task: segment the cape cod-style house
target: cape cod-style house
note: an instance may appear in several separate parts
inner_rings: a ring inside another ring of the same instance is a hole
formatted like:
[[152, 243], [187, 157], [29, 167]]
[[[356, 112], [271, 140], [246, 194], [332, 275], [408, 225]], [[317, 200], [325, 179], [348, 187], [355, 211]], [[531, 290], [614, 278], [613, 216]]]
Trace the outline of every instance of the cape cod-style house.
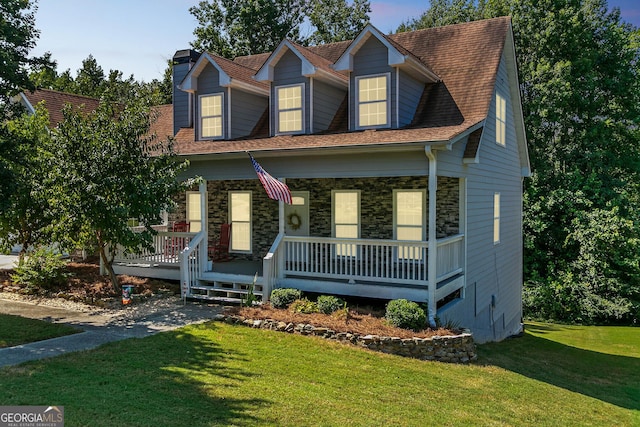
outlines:
[[[190, 160], [189, 176], [201, 176], [204, 182], [179, 198], [180, 209], [170, 215], [167, 230], [158, 234], [155, 253], [121, 256], [116, 271], [180, 279], [185, 297], [205, 299], [242, 298], [251, 286], [265, 301], [274, 287], [289, 287], [320, 293], [390, 299], [401, 298], [428, 303], [430, 319], [451, 320], [472, 330], [477, 341], [499, 340], [522, 330], [522, 179], [530, 174], [510, 18], [504, 17], [386, 36], [370, 24], [352, 41], [306, 47], [284, 39], [273, 53], [226, 59], [213, 54], [184, 50], [175, 53], [173, 106], [162, 106], [156, 132], [174, 136], [179, 155]], [[269, 199], [255, 173], [248, 152], [274, 177], [286, 183], [292, 194], [292, 205]]]

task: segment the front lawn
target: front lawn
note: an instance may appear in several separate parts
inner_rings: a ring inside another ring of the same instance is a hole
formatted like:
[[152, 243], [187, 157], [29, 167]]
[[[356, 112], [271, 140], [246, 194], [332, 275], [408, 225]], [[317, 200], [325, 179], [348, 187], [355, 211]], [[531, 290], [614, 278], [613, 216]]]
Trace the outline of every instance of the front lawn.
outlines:
[[[421, 361], [372, 352], [320, 339], [217, 323], [209, 323], [149, 337], [108, 344], [93, 351], [77, 353], [0, 370], [0, 401], [4, 405], [64, 405], [68, 425], [114, 426], [310, 425], [342, 426], [507, 425], [612, 425], [623, 426], [640, 425], [640, 366], [638, 336], [640, 329], [626, 328], [618, 338], [630, 348], [607, 353], [599, 346], [580, 348], [576, 343], [565, 340], [562, 327], [540, 324], [530, 325], [525, 337], [479, 347], [480, 361], [474, 365], [456, 365]], [[575, 332], [590, 334], [588, 327]]]
[[0, 348], [15, 346], [28, 343], [67, 335], [79, 332], [79, 330], [64, 324], [55, 324], [38, 320], [25, 318], [18, 316], [4, 314], [0, 314]]

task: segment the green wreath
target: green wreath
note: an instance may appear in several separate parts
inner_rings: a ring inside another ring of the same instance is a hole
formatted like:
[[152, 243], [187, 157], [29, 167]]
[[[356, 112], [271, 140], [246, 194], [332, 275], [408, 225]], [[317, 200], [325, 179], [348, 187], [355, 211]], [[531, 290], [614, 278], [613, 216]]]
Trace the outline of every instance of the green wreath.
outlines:
[[302, 219], [295, 211], [287, 216], [287, 225], [293, 230], [297, 230], [301, 227], [302, 223]]

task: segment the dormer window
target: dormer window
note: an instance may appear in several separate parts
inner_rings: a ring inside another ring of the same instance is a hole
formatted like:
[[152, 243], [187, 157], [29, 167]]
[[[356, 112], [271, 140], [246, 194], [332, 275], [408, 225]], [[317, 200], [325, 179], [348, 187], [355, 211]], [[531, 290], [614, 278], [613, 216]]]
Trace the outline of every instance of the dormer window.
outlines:
[[200, 135], [201, 139], [208, 139], [223, 138], [223, 93], [218, 94], [204, 95], [200, 96]]
[[380, 127], [389, 126], [390, 122], [389, 81], [389, 73], [373, 76], [357, 77], [356, 82], [357, 128]]
[[277, 133], [300, 133], [304, 131], [303, 112], [303, 84], [296, 85], [280, 86], [275, 88], [276, 94], [277, 118], [276, 120], [277, 128]]

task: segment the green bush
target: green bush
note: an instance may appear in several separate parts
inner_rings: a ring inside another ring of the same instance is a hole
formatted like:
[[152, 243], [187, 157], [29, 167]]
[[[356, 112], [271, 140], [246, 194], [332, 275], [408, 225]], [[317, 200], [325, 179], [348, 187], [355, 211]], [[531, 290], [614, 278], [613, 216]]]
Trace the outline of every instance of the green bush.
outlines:
[[37, 289], [51, 290], [57, 287], [65, 285], [70, 274], [66, 271], [67, 262], [62, 258], [60, 254], [54, 253], [51, 249], [43, 248], [38, 248], [27, 256], [14, 270], [14, 274], [11, 277], [14, 282], [26, 286], [28, 290], [33, 291]]
[[317, 303], [311, 301], [306, 298], [296, 300], [291, 304], [290, 308], [292, 312], [297, 313], [302, 313], [306, 314], [319, 313], [320, 311], [318, 307]]
[[385, 319], [392, 325], [401, 328], [416, 331], [423, 330], [426, 326], [427, 318], [425, 312], [417, 303], [403, 299], [391, 300], [387, 305]]
[[345, 303], [343, 300], [334, 296], [322, 295], [317, 298], [317, 305], [320, 312], [326, 314], [331, 314], [340, 309], [344, 307]]
[[295, 301], [302, 298], [302, 293], [299, 289], [285, 288], [280, 288], [272, 290], [270, 298], [271, 304], [274, 308], [286, 308]]

